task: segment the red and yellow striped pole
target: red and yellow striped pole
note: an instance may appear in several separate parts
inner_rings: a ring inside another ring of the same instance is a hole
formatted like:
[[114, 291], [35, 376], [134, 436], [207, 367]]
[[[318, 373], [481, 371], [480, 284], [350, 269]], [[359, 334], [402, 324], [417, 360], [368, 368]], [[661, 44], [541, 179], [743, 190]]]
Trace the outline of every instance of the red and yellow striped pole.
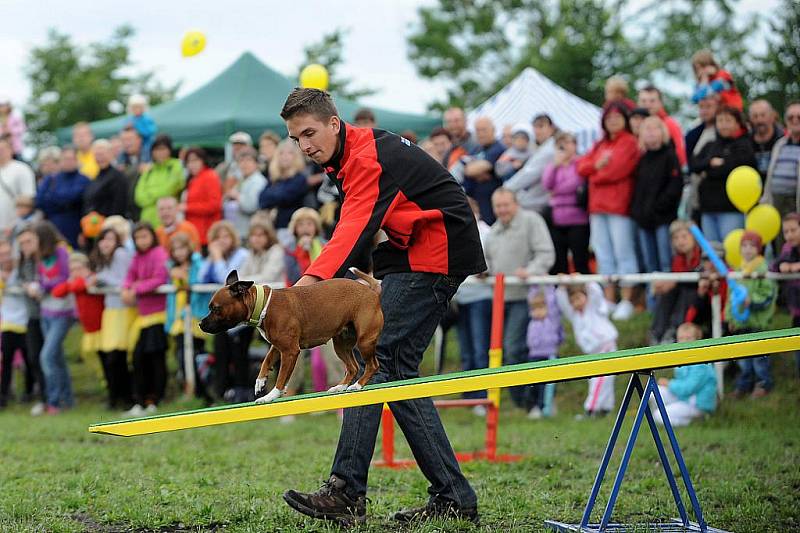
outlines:
[[[503, 352], [504, 306], [504, 275], [501, 273], [496, 275], [493, 297], [491, 332], [489, 355], [489, 368], [497, 368], [502, 366]], [[497, 439], [499, 420], [500, 394], [502, 389], [496, 388], [488, 390], [487, 398], [492, 402], [488, 407], [487, 413], [486, 450], [487, 459], [491, 461], [496, 459]]]
[[[493, 298], [491, 331], [489, 355], [489, 368], [497, 368], [502, 366], [503, 354], [504, 305], [504, 273], [496, 274]], [[488, 391], [488, 397], [493, 403], [496, 408], [499, 408], [500, 402], [500, 389], [492, 389]]]

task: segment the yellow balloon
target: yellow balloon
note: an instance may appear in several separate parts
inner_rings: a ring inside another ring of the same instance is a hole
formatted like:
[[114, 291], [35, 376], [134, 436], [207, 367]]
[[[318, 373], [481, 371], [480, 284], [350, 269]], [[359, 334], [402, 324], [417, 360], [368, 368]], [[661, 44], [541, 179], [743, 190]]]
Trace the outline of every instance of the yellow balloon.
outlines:
[[770, 242], [777, 237], [781, 229], [781, 218], [779, 213], [776, 208], [768, 204], [761, 204], [752, 209], [747, 216], [745, 225], [746, 229], [757, 232], [761, 237], [764, 244]]
[[747, 166], [741, 166], [732, 170], [727, 179], [726, 184], [726, 192], [733, 205], [743, 213], [747, 213], [758, 201], [761, 196], [762, 190], [762, 184], [760, 175], [754, 168]]
[[319, 64], [309, 64], [300, 72], [300, 85], [304, 88], [312, 88], [325, 91], [328, 87], [329, 81], [329, 75], [327, 69], [323, 66]]
[[735, 269], [740, 267], [742, 259], [741, 257], [740, 248], [742, 235], [745, 231], [742, 229], [734, 229], [725, 238], [723, 244], [725, 252], [725, 262], [731, 267]]
[[181, 48], [183, 57], [190, 57], [198, 54], [203, 51], [206, 45], [206, 37], [201, 31], [191, 30], [186, 33], [182, 39]]

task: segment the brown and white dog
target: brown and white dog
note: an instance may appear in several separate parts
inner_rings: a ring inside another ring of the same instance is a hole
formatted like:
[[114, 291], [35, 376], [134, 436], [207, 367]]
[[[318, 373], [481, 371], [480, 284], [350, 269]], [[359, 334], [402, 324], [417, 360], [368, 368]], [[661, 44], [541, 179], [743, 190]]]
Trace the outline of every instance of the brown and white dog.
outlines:
[[[378, 369], [379, 365], [376, 357], [376, 345], [383, 326], [383, 315], [380, 304], [380, 283], [372, 277], [352, 267], [351, 271], [364, 282], [347, 279], [334, 279], [321, 281], [308, 286], [273, 289], [267, 286], [255, 286], [253, 281], [240, 281], [235, 270], [228, 275], [226, 286], [216, 291], [209, 304], [209, 314], [199, 323], [202, 331], [213, 334], [223, 333], [241, 323], [246, 323], [257, 328], [271, 346], [262, 364], [255, 386], [256, 403], [272, 402], [286, 393], [286, 387], [301, 350], [321, 345], [332, 339], [337, 356], [344, 362], [346, 372], [339, 384], [331, 388], [329, 392], [361, 389]], [[275, 386], [267, 395], [259, 397], [266, 385], [269, 373], [280, 358], [280, 367]], [[353, 352], [356, 346], [365, 362], [364, 374], [354, 383], [359, 367]]]

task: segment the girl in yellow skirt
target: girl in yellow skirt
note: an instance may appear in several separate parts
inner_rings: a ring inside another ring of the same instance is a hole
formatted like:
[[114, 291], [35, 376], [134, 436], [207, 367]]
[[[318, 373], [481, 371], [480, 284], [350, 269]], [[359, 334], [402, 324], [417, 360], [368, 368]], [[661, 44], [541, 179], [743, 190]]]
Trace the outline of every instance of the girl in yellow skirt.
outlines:
[[[132, 348], [133, 337], [130, 330], [137, 315], [135, 307], [125, 305], [121, 300], [119, 292], [114, 291], [104, 295], [104, 306], [98, 353], [106, 368], [109, 393], [109, 408], [128, 408], [132, 405], [131, 378], [128, 366], [128, 353]], [[132, 259], [132, 253], [125, 248], [122, 236], [114, 228], [106, 228], [100, 232], [94, 248], [90, 254], [90, 262], [95, 273], [95, 286], [120, 289], [123, 283]]]
[[138, 335], [133, 355], [134, 387], [135, 405], [126, 413], [132, 416], [139, 416], [156, 412], [158, 403], [163, 399], [166, 387], [166, 361], [167, 339], [164, 329], [166, 318], [166, 294], [156, 292], [158, 288], [168, 282], [167, 253], [158, 243], [154, 228], [147, 222], [138, 222], [132, 232], [136, 251], [125, 278], [121, 295], [123, 303], [137, 306], [138, 314], [134, 327]]

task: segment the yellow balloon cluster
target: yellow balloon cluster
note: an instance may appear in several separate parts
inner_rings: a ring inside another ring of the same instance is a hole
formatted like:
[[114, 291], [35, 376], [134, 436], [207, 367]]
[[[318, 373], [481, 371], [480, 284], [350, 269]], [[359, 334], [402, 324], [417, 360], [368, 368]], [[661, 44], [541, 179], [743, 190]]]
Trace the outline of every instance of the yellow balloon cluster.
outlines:
[[195, 30], [190, 30], [184, 36], [181, 45], [181, 49], [183, 57], [189, 57], [194, 56], [203, 51], [206, 45], [206, 37], [203, 32]]
[[327, 90], [329, 83], [329, 75], [327, 70], [323, 65], [317, 64], [310, 64], [303, 68], [300, 74], [300, 86], [304, 88], [311, 88], [318, 89], [323, 91]]
[[[781, 220], [779, 212], [772, 205], [766, 204], [756, 205], [762, 194], [762, 182], [760, 174], [753, 168], [748, 166], [740, 166], [731, 171], [726, 182], [726, 192], [732, 204], [743, 213], [747, 214], [745, 228], [757, 232], [765, 245], [777, 237], [781, 229]], [[724, 240], [725, 260], [732, 268], [737, 268], [741, 265], [740, 245], [743, 229], [737, 229], [730, 232]]]

